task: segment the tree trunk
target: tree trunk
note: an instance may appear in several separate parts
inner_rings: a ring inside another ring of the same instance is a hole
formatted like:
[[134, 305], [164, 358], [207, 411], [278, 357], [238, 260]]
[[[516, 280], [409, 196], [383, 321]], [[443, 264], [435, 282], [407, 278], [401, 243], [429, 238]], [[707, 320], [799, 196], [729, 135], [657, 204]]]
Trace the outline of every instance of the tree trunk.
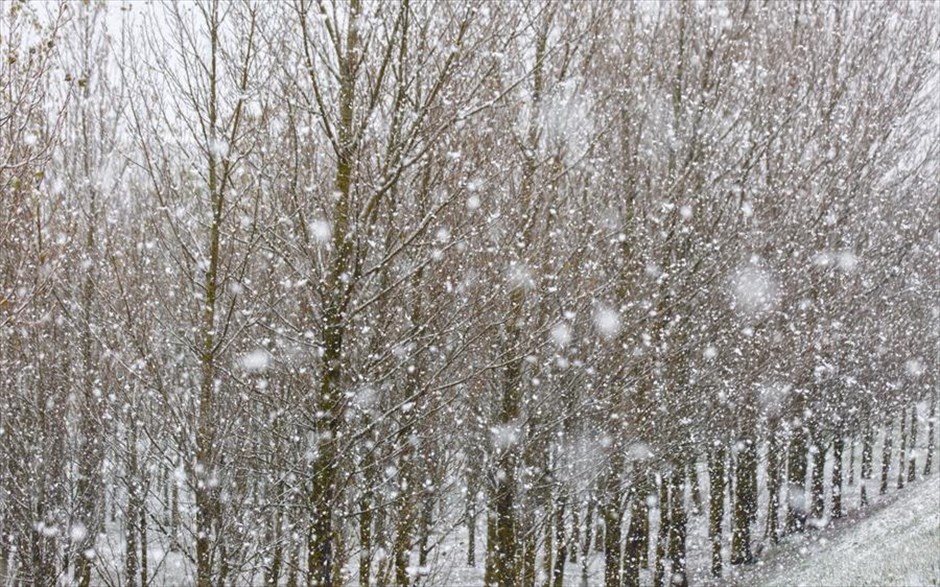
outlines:
[[496, 519], [495, 512], [488, 510], [486, 516], [486, 532], [487, 544], [484, 575], [484, 584], [488, 587], [496, 586], [496, 562], [497, 554]]
[[931, 473], [936, 441], [936, 427], [938, 395], [937, 389], [935, 387], [930, 405], [930, 409], [928, 419], [927, 449], [925, 458], [924, 477]]
[[806, 430], [801, 424], [793, 433], [788, 452], [787, 481], [787, 498], [788, 504], [786, 520], [786, 533], [802, 532], [805, 527], [807, 512], [806, 494], [805, 490], [807, 461]]
[[811, 501], [812, 505], [811, 516], [815, 527], [819, 527], [825, 515], [825, 489], [824, 485], [825, 481], [824, 470], [827, 448], [824, 440], [822, 434], [818, 434], [815, 439], [812, 454], [813, 468], [811, 478]]
[[[533, 529], [533, 531], [523, 534], [519, 542], [519, 551], [517, 554], [517, 560], [521, 565], [521, 583], [518, 579], [514, 580], [513, 585], [522, 585], [526, 587], [535, 587], [537, 552], [537, 535], [530, 515], [527, 520], [525, 527]], [[546, 528], [551, 529], [551, 519], [549, 516], [545, 521]], [[546, 555], [550, 558], [550, 554]]]
[[916, 456], [915, 451], [917, 436], [917, 412], [916, 403], [912, 402], [910, 418], [910, 430], [908, 448], [909, 459], [907, 480], [909, 483], [915, 481], [916, 477]]
[[286, 587], [298, 587], [299, 582], [300, 556], [300, 540], [296, 541], [291, 537], [289, 544], [290, 560], [288, 566], [288, 572], [286, 582]]
[[581, 549], [581, 583], [582, 587], [587, 587], [588, 583], [588, 579], [589, 561], [592, 544], [594, 525], [594, 517], [596, 502], [593, 492], [589, 492], [585, 517], [584, 522], [584, 533]]
[[780, 536], [779, 520], [780, 500], [780, 492], [782, 484], [781, 455], [781, 444], [778, 430], [773, 426], [769, 439], [768, 450], [767, 482], [768, 490], [768, 510], [765, 536], [772, 543], [777, 543]]
[[654, 587], [664, 587], [666, 583], [666, 576], [667, 554], [669, 536], [670, 520], [669, 492], [668, 481], [664, 476], [659, 479], [659, 524], [656, 548], [656, 557], [653, 581]]
[[466, 513], [468, 538], [467, 553], [467, 566], [474, 567], [475, 565], [476, 552], [475, 548], [476, 536], [477, 509], [475, 503], [475, 495], [472, 487], [468, 486], [466, 505]]
[[138, 552], [138, 533], [137, 528], [140, 518], [140, 485], [137, 446], [137, 431], [135, 421], [131, 418], [130, 429], [127, 439], [127, 466], [128, 474], [127, 491], [128, 501], [125, 522], [125, 534], [126, 540], [124, 573], [127, 587], [137, 587], [139, 567]]
[[140, 520], [139, 524], [141, 556], [140, 557], [140, 569], [141, 587], [145, 587], [149, 584], [148, 537], [147, 511], [146, 500], [141, 499], [139, 508]]
[[517, 553], [520, 547], [516, 539], [515, 458], [507, 455], [502, 462], [502, 467], [499, 471], [493, 510], [495, 514], [493, 537], [493, 582], [500, 587], [511, 587], [516, 583], [518, 570], [516, 565]]
[[418, 564], [422, 567], [426, 567], [428, 563], [428, 557], [430, 553], [430, 531], [433, 521], [434, 495], [433, 491], [426, 491], [424, 495], [419, 527], [419, 550], [418, 555], [419, 559]]
[[572, 518], [571, 527], [571, 537], [569, 542], [571, 546], [569, 550], [569, 557], [568, 562], [574, 564], [578, 562], [578, 556], [580, 547], [581, 535], [580, 503], [576, 500], [575, 502], [576, 506], [571, 511]]
[[686, 485], [684, 467], [678, 466], [672, 473], [670, 483], [670, 492], [669, 557], [671, 564], [671, 570], [670, 585], [678, 587], [688, 587], [688, 580], [686, 570], [686, 555], [687, 517], [685, 501]]
[[844, 439], [842, 435], [837, 432], [833, 440], [833, 463], [831, 477], [832, 511], [832, 518], [837, 519], [843, 517], [842, 502], [842, 465], [844, 446]]
[[363, 473], [363, 482], [364, 486], [359, 500], [359, 541], [361, 550], [358, 563], [358, 579], [361, 587], [368, 587], [371, 582], [371, 571], [373, 552], [373, 536], [372, 531], [374, 499], [373, 488], [376, 481], [374, 473], [376, 464], [373, 450], [367, 450], [362, 467]]
[[731, 552], [730, 562], [735, 565], [752, 562], [752, 555], [750, 545], [750, 525], [754, 518], [757, 507], [757, 451], [756, 442], [752, 439], [742, 441], [743, 445], [737, 456], [737, 462], [735, 468], [735, 496], [732, 515]]
[[900, 435], [899, 458], [897, 485], [898, 490], [904, 487], [907, 462], [906, 457], [908, 433], [908, 429], [906, 423], [906, 408], [901, 408], [900, 412], [901, 416], [900, 423]]
[[603, 515], [605, 531], [604, 536], [604, 587], [620, 587], [621, 558], [620, 552], [621, 542], [621, 529], [622, 515], [619, 491], [615, 490], [608, 493], [603, 508]]
[[850, 451], [848, 473], [847, 485], [851, 487], [855, 482], [855, 472], [856, 450], [856, 438], [853, 434], [850, 438]]
[[889, 417], [885, 425], [885, 432], [882, 453], [882, 466], [881, 477], [880, 494], [885, 494], [888, 488], [889, 478], [890, 464], [892, 452], [892, 438], [891, 434], [893, 425], [893, 421]]
[[410, 564], [412, 529], [412, 501], [407, 497], [403, 497], [404, 501], [400, 510], [400, 517], [396, 526], [395, 537], [393, 544], [393, 554], [395, 574], [395, 586], [400, 587], [408, 587], [411, 581], [407, 571]]
[[697, 466], [697, 459], [694, 455], [688, 465], [688, 476], [690, 484], [690, 489], [693, 508], [692, 511], [693, 515], [697, 515], [701, 513], [703, 508], [703, 504], [701, 488], [699, 481]]
[[[266, 567], [264, 572], [263, 585], [266, 587], [278, 587], [282, 568], [284, 566], [283, 555], [283, 520], [284, 512], [278, 507], [273, 513], [273, 519], [271, 525], [271, 541], [273, 545], [273, 551], [270, 562]], [[283, 484], [279, 484], [279, 488], [278, 494], [283, 494]]]
[[640, 571], [648, 566], [649, 536], [649, 507], [648, 502], [650, 491], [648, 472], [640, 469], [638, 465], [634, 463], [633, 478], [633, 486], [631, 490], [631, 514], [627, 537], [622, 584], [627, 587], [634, 587], [639, 585]]
[[868, 485], [873, 477], [874, 443], [874, 428], [870, 424], [866, 424], [862, 439], [862, 452], [860, 476], [860, 481], [861, 485], [860, 492], [860, 507], [865, 507], [868, 503]]
[[873, 464], [874, 442], [874, 428], [870, 425], [866, 425], [862, 440], [862, 451], [861, 464], [860, 479], [864, 480], [873, 478]]
[[724, 497], [726, 489], [726, 460], [727, 456], [725, 446], [719, 443], [708, 453], [709, 481], [709, 538], [711, 545], [711, 573], [713, 577], [721, 577], [723, 567], [722, 554], [722, 525], [724, 517]]
[[[567, 538], [565, 534], [565, 520], [566, 500], [564, 494], [561, 494], [556, 502], [555, 521], [555, 534], [554, 538], [556, 547], [554, 567], [552, 570], [552, 587], [563, 587], [565, 562], [567, 561]], [[549, 550], [546, 546], [546, 557], [550, 558]]]

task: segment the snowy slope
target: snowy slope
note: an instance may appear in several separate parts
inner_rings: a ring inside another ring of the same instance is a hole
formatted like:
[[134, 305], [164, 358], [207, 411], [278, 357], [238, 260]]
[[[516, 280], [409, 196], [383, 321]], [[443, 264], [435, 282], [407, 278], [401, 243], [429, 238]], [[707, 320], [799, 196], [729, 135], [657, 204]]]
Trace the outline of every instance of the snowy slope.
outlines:
[[825, 586], [884, 586], [893, 585], [907, 587], [940, 585], [940, 478], [935, 475], [888, 496], [863, 514], [862, 518], [840, 520], [824, 530], [789, 539], [768, 553], [762, 562], [739, 574], [735, 583], [739, 585], [764, 585], [768, 587]]

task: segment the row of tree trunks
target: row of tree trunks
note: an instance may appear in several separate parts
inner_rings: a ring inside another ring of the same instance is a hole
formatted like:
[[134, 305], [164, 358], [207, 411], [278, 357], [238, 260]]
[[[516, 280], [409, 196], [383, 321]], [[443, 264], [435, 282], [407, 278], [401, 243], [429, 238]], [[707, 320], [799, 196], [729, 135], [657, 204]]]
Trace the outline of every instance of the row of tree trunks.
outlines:
[[[641, 571], [649, 566], [650, 516], [658, 511], [658, 533], [653, 571], [653, 585], [682, 584], [685, 580], [685, 537], [688, 513], [687, 500], [692, 499], [687, 469], [678, 466], [658, 480], [658, 508], [651, 511], [649, 477], [644, 466], [634, 462], [631, 470], [628, 500], [629, 521], [624, 535], [625, 514], [617, 472], [625, 464], [619, 459], [612, 459], [608, 481], [602, 493], [606, 498], [600, 509], [603, 521], [604, 585], [612, 587], [639, 585]], [[757, 442], [745, 440], [737, 443], [733, 471], [727, 468], [728, 450], [719, 443], [706, 454], [709, 478], [708, 527], [711, 550], [711, 574], [719, 578], [723, 570], [723, 527], [726, 492], [731, 489], [730, 564], [745, 564], [754, 560], [751, 531], [757, 515], [757, 479], [758, 457]], [[786, 473], [792, 495], [801, 495], [793, 486], [804, 487], [809, 480], [810, 488], [805, 505], [791, 501], [786, 512], [789, 524], [795, 518], [799, 526], [790, 526], [790, 531], [801, 531], [809, 520], [815, 528], [827, 516], [824, 469], [827, 455], [831, 453], [832, 463], [829, 479], [830, 517], [837, 519], [845, 514], [843, 499], [845, 438], [837, 434], [828, 442], [820, 430], [814, 431], [812, 445], [804, 441], [810, 436], [804, 429], [802, 434], [793, 434], [787, 453]], [[543, 548], [547, 584], [555, 587], [564, 581], [564, 561], [577, 558], [570, 551], [579, 549], [583, 566], [582, 583], [587, 580], [585, 563], [589, 557], [592, 540], [594, 502], [591, 497], [583, 504], [587, 509], [583, 518], [568, 507], [566, 495], [557, 493], [551, 515], [545, 520]], [[773, 542], [779, 535], [780, 496], [784, 471], [779, 436], [771, 435], [767, 445], [767, 484], [769, 495], [765, 536]], [[873, 477], [874, 430], [866, 427], [861, 435], [860, 479], [863, 483]], [[893, 444], [891, 420], [887, 420], [882, 449], [882, 464], [890, 466]], [[898, 473], [906, 478], [917, 463], [910, 458], [902, 457]], [[907, 420], [902, 431], [902, 445], [909, 447], [917, 431], [908, 427]], [[521, 570], [522, 584], [534, 583], [531, 574]], [[568, 523], [577, 524], [580, 518], [585, 524], [577, 530], [572, 526], [569, 540]], [[492, 523], [489, 534], [494, 543], [497, 525]], [[498, 585], [491, 568], [489, 584]], [[916, 421], [916, 407], [911, 406], [911, 418]], [[468, 565], [475, 563], [468, 555]], [[883, 468], [882, 479], [888, 474]]]

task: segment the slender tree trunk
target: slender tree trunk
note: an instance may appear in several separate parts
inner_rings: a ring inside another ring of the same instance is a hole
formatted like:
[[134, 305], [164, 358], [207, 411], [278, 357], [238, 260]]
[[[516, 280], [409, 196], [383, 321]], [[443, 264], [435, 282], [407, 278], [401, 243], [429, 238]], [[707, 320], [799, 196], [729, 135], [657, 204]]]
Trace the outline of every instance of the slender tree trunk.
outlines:
[[713, 577], [721, 577], [723, 568], [722, 551], [722, 525], [724, 517], [724, 499], [726, 488], [726, 460], [727, 456], [725, 446], [719, 443], [708, 453], [709, 477], [709, 496], [710, 500], [709, 521], [709, 538], [711, 545], [711, 573]]
[[475, 503], [475, 495], [472, 487], [468, 485], [468, 489], [466, 503], [466, 512], [468, 539], [467, 554], [467, 566], [474, 567], [476, 562], [476, 549], [476, 534], [477, 510]]
[[124, 575], [127, 587], [137, 587], [139, 567], [138, 550], [138, 533], [137, 526], [140, 520], [140, 482], [137, 449], [137, 430], [135, 422], [131, 419], [130, 428], [127, 440], [128, 477], [127, 488], [128, 503], [125, 521], [125, 535], [126, 539]]
[[406, 497], [400, 511], [400, 517], [396, 528], [393, 546], [393, 554], [395, 573], [395, 585], [398, 587], [408, 587], [411, 581], [407, 571], [410, 563], [412, 532], [413, 521], [412, 520], [412, 500]]
[[634, 587], [639, 585], [640, 571], [648, 566], [649, 538], [650, 527], [648, 501], [650, 492], [649, 475], [647, 471], [641, 470], [638, 465], [634, 464], [633, 475], [634, 479], [631, 491], [631, 514], [627, 537], [622, 584], [627, 587]]
[[580, 546], [581, 534], [580, 503], [576, 500], [576, 507], [572, 508], [571, 513], [572, 517], [570, 545], [568, 562], [574, 564], [578, 562], [578, 557]]
[[786, 520], [786, 533], [803, 532], [806, 523], [807, 509], [805, 485], [806, 481], [807, 455], [806, 430], [800, 425], [793, 433], [788, 452], [787, 483], [788, 506]]
[[814, 448], [812, 454], [813, 468], [811, 478], [811, 501], [812, 505], [811, 516], [816, 527], [818, 528], [825, 515], [825, 489], [824, 485], [825, 481], [824, 469], [826, 457], [827, 447], [821, 433], [815, 437]]
[[[224, 218], [225, 200], [221, 182], [221, 163], [210, 147], [207, 162], [207, 186], [211, 204], [208, 246], [208, 265], [203, 281], [204, 301], [198, 337], [201, 376], [197, 417], [195, 462], [196, 476], [195, 498], [196, 518], [196, 587], [211, 587], [212, 570], [212, 527], [217, 515], [215, 501], [212, 496], [211, 481], [216, 474], [216, 386], [217, 338], [216, 309], [219, 293], [219, 271], [222, 263], [221, 256], [222, 224]], [[217, 141], [217, 60], [219, 48], [217, 9], [213, 7], [209, 32], [210, 61], [208, 107], [207, 113], [210, 145]]]
[[604, 536], [604, 587], [620, 587], [621, 560], [621, 533], [622, 513], [620, 503], [620, 490], [613, 487], [613, 483], [619, 484], [619, 476], [617, 481], [610, 484], [606, 493], [606, 500], [603, 507], [603, 515], [605, 531]]
[[592, 544], [594, 525], [594, 516], [596, 503], [596, 499], [592, 491], [590, 492], [587, 499], [586, 515], [584, 521], [584, 527], [581, 557], [581, 583], [582, 587], [587, 587], [588, 583], [588, 579], [589, 561]]
[[860, 478], [861, 482], [860, 495], [860, 507], [865, 507], [868, 503], [868, 493], [870, 481], [873, 477], [874, 447], [874, 428], [870, 424], [866, 424], [862, 440], [862, 452]]
[[[533, 530], [523, 535], [519, 543], [519, 551], [517, 554], [517, 560], [521, 562], [521, 572], [522, 576], [521, 585], [528, 587], [535, 587], [537, 551], [537, 535], [534, 529], [534, 524], [531, 513], [525, 519], [525, 527]], [[549, 517], [544, 521], [547, 528], [551, 529], [551, 518]], [[517, 578], [512, 585], [520, 584]]]
[[916, 456], [915, 451], [917, 436], [917, 412], [916, 403], [912, 401], [910, 419], [910, 429], [908, 449], [909, 459], [907, 482], [915, 482], [916, 476]]
[[938, 392], [935, 387], [931, 400], [929, 413], [927, 421], [928, 423], [927, 446], [924, 470], [924, 477], [931, 473], [936, 443], [936, 424], [937, 414]]
[[768, 509], [765, 534], [767, 539], [774, 544], [778, 542], [780, 535], [779, 521], [780, 499], [780, 494], [782, 483], [781, 456], [781, 444], [779, 434], [776, 427], [772, 427], [769, 439], [768, 450], [767, 482], [768, 490]]
[[[284, 560], [283, 562], [283, 519], [284, 513], [281, 508], [276, 508], [273, 514], [271, 529], [271, 541], [273, 545], [273, 552], [271, 558], [271, 562], [265, 567], [263, 583], [265, 587], [278, 587]], [[279, 489], [278, 494], [283, 494], [283, 485], [279, 484]]]
[[833, 461], [831, 483], [832, 505], [832, 518], [837, 519], [843, 517], [842, 500], [842, 465], [844, 446], [844, 439], [842, 435], [837, 432], [833, 440]]
[[141, 499], [139, 508], [140, 518], [139, 526], [141, 555], [140, 558], [140, 569], [141, 587], [146, 587], [149, 583], [148, 539], [147, 507], [145, 499]]
[[688, 465], [688, 476], [690, 485], [690, 489], [693, 508], [692, 511], [693, 515], [697, 515], [701, 513], [703, 508], [703, 504], [701, 487], [699, 481], [697, 465], [697, 457], [693, 456]]
[[[555, 534], [554, 538], [556, 547], [554, 567], [552, 571], [552, 587], [563, 587], [565, 564], [567, 560], [567, 538], [565, 534], [565, 522], [566, 500], [565, 495], [562, 493], [556, 501], [555, 522]], [[549, 551], [546, 547], [546, 557], [550, 558]]]
[[487, 544], [484, 577], [484, 584], [488, 587], [496, 586], [496, 562], [497, 552], [496, 519], [495, 512], [491, 511], [487, 511], [486, 518], [486, 532]]
[[325, 300], [321, 321], [322, 343], [321, 371], [316, 409], [321, 416], [317, 424], [319, 440], [309, 501], [312, 508], [312, 517], [307, 548], [307, 587], [332, 587], [335, 549], [333, 510], [337, 500], [337, 483], [339, 471], [337, 441], [344, 416], [344, 404], [340, 389], [343, 372], [343, 348], [346, 331], [346, 311], [353, 287], [349, 281], [356, 254], [350, 234], [352, 227], [352, 190], [357, 146], [354, 125], [357, 72], [362, 49], [356, 23], [361, 12], [361, 0], [351, 0], [347, 8], [349, 16], [346, 33], [345, 51], [339, 59], [339, 77], [336, 169], [334, 179], [336, 198], [333, 206], [332, 253], [326, 277], [322, 284], [322, 294]]
[[684, 467], [679, 466], [673, 470], [670, 481], [670, 513], [669, 536], [669, 557], [671, 564], [671, 570], [670, 585], [678, 587], [688, 587], [688, 581], [686, 566], [687, 515], [685, 502], [686, 484]]
[[300, 541], [295, 541], [292, 537], [289, 543], [290, 549], [290, 558], [288, 566], [288, 572], [286, 580], [286, 587], [298, 587], [299, 583], [300, 557]]
[[653, 581], [654, 587], [665, 587], [666, 581], [667, 551], [668, 547], [670, 523], [669, 485], [668, 480], [664, 477], [659, 478], [659, 524], [656, 548], [656, 557]]
[[373, 537], [372, 533], [374, 498], [373, 489], [375, 482], [374, 472], [376, 464], [373, 450], [367, 450], [363, 464], [363, 481], [364, 485], [359, 501], [359, 541], [361, 550], [358, 563], [358, 579], [361, 587], [368, 587], [371, 582], [371, 571], [373, 552]]
[[757, 489], [757, 449], [756, 442], [752, 439], [744, 439], [742, 447], [737, 456], [737, 462], [735, 468], [735, 496], [732, 515], [731, 550], [730, 564], [742, 564], [751, 562], [752, 558], [750, 543], [750, 525], [756, 511]]
[[[545, 587], [550, 587], [553, 575], [554, 535], [554, 529], [553, 525], [554, 517], [554, 509], [547, 515], [543, 530], [544, 534], [542, 549], [544, 554], [543, 559], [543, 575], [545, 579], [544, 583]], [[553, 508], [556, 507], [553, 503]]]
[[[518, 579], [520, 568], [519, 554], [521, 549], [517, 534], [517, 500], [516, 495], [518, 451], [512, 446], [504, 448], [498, 459], [498, 470], [493, 499], [496, 521], [494, 552], [494, 581], [501, 587], [514, 587]], [[498, 423], [507, 429], [516, 426], [520, 411], [521, 397], [520, 391], [522, 368], [521, 359], [514, 359], [505, 366], [503, 372], [501, 406]], [[519, 340], [520, 336], [518, 321], [521, 317], [523, 293], [520, 287], [511, 293], [513, 309], [510, 322], [507, 326], [507, 338], [514, 341]]]
[[495, 584], [501, 587], [513, 587], [517, 581], [517, 574], [519, 570], [517, 565], [519, 548], [516, 532], [515, 489], [515, 458], [510, 456], [504, 459], [497, 484], [495, 499], [495, 509], [494, 550], [493, 554], [494, 564], [493, 570]]
[[422, 509], [419, 528], [419, 550], [418, 555], [419, 561], [419, 566], [426, 567], [428, 563], [428, 559], [430, 552], [430, 531], [433, 521], [433, 512], [435, 500], [433, 491], [426, 491], [423, 497]]
[[862, 449], [861, 464], [860, 479], [864, 480], [873, 478], [874, 440], [874, 428], [870, 425], [866, 425], [862, 440]]
[[900, 421], [900, 435], [899, 458], [897, 485], [897, 489], [902, 489], [904, 485], [907, 464], [906, 453], [907, 449], [908, 431], [906, 420], [906, 408], [902, 407], [900, 411], [901, 416]]
[[882, 464], [881, 479], [880, 494], [885, 494], [888, 488], [889, 480], [890, 463], [892, 454], [892, 432], [893, 422], [889, 416], [885, 426], [884, 440], [882, 450]]
[[850, 454], [849, 461], [847, 485], [851, 487], [855, 482], [855, 473], [856, 451], [857, 438], [853, 434], [850, 438]]

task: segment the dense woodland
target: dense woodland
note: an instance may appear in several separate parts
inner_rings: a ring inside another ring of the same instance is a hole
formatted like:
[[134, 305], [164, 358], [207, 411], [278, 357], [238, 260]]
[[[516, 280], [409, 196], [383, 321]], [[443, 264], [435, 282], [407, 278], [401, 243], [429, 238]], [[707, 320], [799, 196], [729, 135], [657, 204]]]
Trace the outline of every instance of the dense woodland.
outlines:
[[940, 350], [940, 7], [928, 2], [737, 2], [314, 0], [165, 3], [9, 2], [0, 8], [0, 585], [33, 586], [450, 585], [455, 567], [474, 567], [480, 583], [494, 586], [688, 584], [686, 541], [690, 519], [707, 518], [712, 575], [721, 578], [777, 541], [844, 515], [843, 486], [862, 483], [862, 501], [933, 471]]

